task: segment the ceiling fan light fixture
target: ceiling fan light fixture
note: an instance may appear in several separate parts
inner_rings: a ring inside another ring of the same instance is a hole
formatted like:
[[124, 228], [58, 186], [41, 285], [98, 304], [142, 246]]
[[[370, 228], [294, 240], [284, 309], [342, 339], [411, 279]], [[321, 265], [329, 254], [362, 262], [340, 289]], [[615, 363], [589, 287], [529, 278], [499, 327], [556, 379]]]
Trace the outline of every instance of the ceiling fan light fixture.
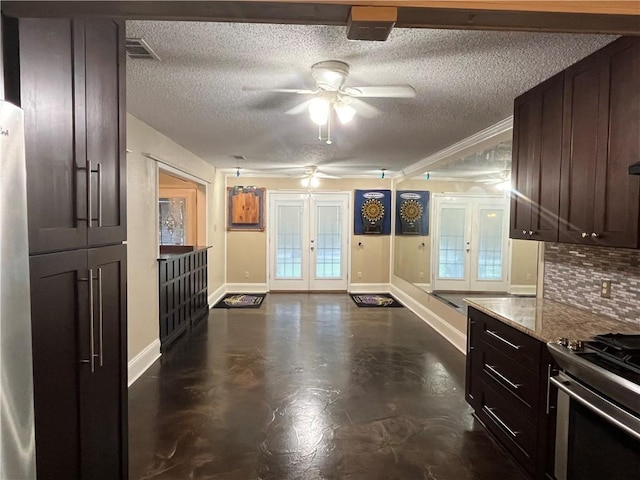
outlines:
[[315, 173], [313, 173], [307, 176], [306, 176], [301, 179], [301, 185], [305, 188], [316, 188], [318, 187], [320, 183], [319, 179]]
[[313, 98], [309, 103], [308, 109], [312, 122], [318, 125], [326, 125], [328, 121], [330, 110], [330, 106], [329, 101], [325, 98]]
[[356, 113], [356, 110], [348, 104], [337, 103], [334, 107], [339, 120], [342, 124], [346, 124], [352, 121]]

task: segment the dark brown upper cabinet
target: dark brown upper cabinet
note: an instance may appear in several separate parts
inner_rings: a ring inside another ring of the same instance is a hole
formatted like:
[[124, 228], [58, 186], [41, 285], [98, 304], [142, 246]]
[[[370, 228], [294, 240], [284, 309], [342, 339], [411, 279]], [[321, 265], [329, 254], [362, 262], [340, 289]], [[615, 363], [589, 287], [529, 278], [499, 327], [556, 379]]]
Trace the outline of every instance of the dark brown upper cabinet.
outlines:
[[511, 221], [510, 238], [556, 242], [558, 238], [559, 190], [562, 141], [562, 116], [564, 75], [560, 73], [517, 98], [514, 105], [513, 151], [514, 155], [512, 175]]
[[628, 167], [637, 161], [640, 151], [640, 38], [624, 36], [517, 98], [514, 105], [514, 134], [513, 189], [510, 237], [514, 238], [632, 248], [640, 248], [640, 177], [628, 175]]
[[561, 182], [559, 240], [563, 242], [637, 248], [639, 244], [640, 193], [640, 178], [628, 175], [628, 167], [637, 160], [640, 153], [640, 38], [621, 38], [565, 71], [564, 125]]
[[11, 20], [6, 37], [11, 50], [18, 53], [8, 58], [9, 68], [19, 74], [7, 96], [20, 104], [25, 113], [26, 158], [30, 254], [42, 253], [118, 243], [126, 239], [125, 129], [124, 58], [124, 24], [106, 19], [71, 19], [21, 18]]

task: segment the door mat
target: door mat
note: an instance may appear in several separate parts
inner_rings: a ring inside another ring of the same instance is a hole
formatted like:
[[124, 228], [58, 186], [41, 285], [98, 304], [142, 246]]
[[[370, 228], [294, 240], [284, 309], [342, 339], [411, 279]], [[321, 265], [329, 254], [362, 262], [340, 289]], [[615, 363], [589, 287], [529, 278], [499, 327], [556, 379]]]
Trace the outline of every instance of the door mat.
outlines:
[[358, 307], [403, 307], [403, 305], [401, 304], [391, 296], [387, 294], [349, 294]]
[[213, 308], [260, 308], [262, 302], [266, 295], [267, 294], [228, 294], [213, 306]]

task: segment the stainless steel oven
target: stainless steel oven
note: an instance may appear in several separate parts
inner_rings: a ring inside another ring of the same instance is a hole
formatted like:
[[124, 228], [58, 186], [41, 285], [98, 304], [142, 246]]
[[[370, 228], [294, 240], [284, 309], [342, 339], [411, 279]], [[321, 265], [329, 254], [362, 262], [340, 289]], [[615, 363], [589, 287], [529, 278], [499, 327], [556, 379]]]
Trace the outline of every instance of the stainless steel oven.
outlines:
[[640, 341], [640, 336], [624, 336], [608, 334], [599, 336], [592, 342], [562, 341], [547, 345], [561, 370], [549, 380], [557, 391], [557, 408], [554, 474], [557, 480], [619, 480], [640, 479], [640, 348], [634, 349]]

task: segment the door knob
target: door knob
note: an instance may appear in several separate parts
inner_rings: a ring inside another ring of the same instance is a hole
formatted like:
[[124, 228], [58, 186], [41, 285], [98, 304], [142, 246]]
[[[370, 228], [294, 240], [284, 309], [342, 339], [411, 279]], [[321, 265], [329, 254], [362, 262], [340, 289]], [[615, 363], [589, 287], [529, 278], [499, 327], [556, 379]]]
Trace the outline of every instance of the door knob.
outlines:
[[314, 251], [314, 247], [312, 245], [310, 248], [311, 251]]

